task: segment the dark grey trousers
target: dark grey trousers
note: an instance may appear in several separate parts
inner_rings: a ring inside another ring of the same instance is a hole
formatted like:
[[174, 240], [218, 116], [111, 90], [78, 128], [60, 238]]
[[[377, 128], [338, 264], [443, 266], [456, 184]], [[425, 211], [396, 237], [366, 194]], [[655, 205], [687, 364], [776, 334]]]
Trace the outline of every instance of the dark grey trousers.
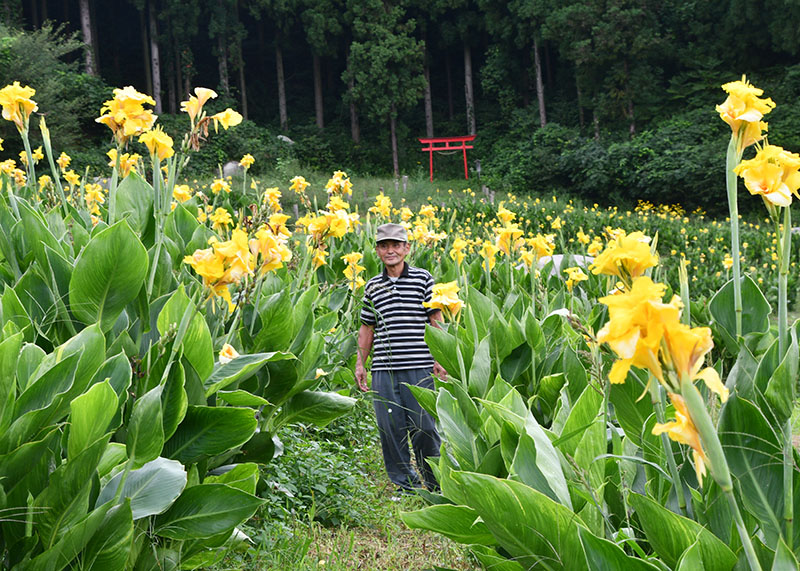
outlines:
[[372, 371], [372, 388], [374, 392], [374, 405], [386, 470], [391, 481], [400, 488], [409, 489], [420, 487], [420, 480], [412, 465], [409, 450], [408, 441], [410, 436], [417, 466], [428, 489], [434, 490], [439, 487], [425, 458], [438, 456], [441, 442], [432, 417], [422, 409], [405, 383], [433, 389], [432, 368], [421, 368], [395, 371]]

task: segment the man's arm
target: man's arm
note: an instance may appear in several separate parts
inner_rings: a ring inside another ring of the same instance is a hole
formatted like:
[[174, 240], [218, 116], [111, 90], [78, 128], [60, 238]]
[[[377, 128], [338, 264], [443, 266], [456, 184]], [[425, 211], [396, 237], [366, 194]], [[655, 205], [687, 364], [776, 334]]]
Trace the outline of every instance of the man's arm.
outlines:
[[357, 352], [357, 358], [355, 372], [356, 380], [359, 388], [363, 391], [368, 391], [367, 380], [367, 372], [365, 366], [366, 361], [372, 349], [374, 337], [374, 327], [362, 323], [359, 330], [357, 343], [358, 347]]

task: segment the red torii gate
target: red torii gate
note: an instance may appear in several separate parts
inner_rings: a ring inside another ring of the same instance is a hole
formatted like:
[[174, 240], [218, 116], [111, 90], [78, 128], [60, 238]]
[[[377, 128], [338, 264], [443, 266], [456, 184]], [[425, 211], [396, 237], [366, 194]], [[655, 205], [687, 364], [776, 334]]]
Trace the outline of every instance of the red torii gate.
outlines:
[[429, 146], [424, 147], [420, 150], [429, 152], [429, 162], [430, 180], [433, 181], [433, 151], [452, 151], [463, 150], [463, 156], [465, 179], [468, 179], [468, 170], [466, 149], [473, 149], [473, 145], [467, 145], [466, 143], [473, 141], [477, 135], [471, 135], [467, 136], [427, 138], [418, 138], [420, 142]]

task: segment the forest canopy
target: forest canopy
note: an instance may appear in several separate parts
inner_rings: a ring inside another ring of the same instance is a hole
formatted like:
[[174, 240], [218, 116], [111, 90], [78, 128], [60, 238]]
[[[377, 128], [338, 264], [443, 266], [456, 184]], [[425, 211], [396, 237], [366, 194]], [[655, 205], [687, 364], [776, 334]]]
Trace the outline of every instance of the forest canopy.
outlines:
[[[66, 144], [80, 143], [89, 154], [107, 145], [106, 134], [91, 121], [113, 87], [131, 85], [154, 96], [159, 114], [178, 114], [181, 103], [198, 84], [220, 92], [219, 107], [234, 105], [253, 125], [243, 130], [250, 141], [264, 140], [257, 150], [275, 158], [281, 151], [274, 138], [282, 132], [296, 142], [292, 155], [310, 168], [345, 168], [364, 173], [422, 174], [427, 165], [416, 137], [478, 134], [473, 158], [481, 159], [485, 181], [496, 187], [522, 191], [566, 189], [590, 197], [685, 200], [717, 182], [712, 168], [724, 154], [724, 125], [715, 123], [713, 107], [723, 99], [720, 84], [746, 75], [782, 103], [770, 119], [770, 142], [800, 149], [800, 127], [795, 110], [800, 92], [800, 68], [797, 64], [799, 6], [786, 0], [757, 3], [740, 1], [550, 0], [429, 0], [252, 0], [118, 0], [3, 0], [0, 4], [0, 73], [7, 81], [18, 80], [37, 88], [57, 136]], [[223, 160], [243, 143], [232, 140], [208, 161]], [[442, 161], [443, 175], [458, 176], [458, 161]]]

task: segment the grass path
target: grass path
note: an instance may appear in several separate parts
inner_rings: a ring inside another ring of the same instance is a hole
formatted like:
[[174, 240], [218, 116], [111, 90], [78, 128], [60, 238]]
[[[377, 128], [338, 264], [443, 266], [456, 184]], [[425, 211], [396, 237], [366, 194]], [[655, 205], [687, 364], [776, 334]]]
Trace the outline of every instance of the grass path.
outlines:
[[[245, 526], [244, 530], [256, 544], [243, 552], [230, 552], [223, 561], [214, 567], [214, 571], [321, 570], [430, 570], [441, 568], [463, 571], [479, 570], [480, 566], [469, 555], [464, 547], [436, 534], [407, 528], [398, 516], [400, 511], [410, 511], [424, 507], [424, 501], [416, 497], [405, 497], [392, 501], [393, 488], [385, 473], [370, 403], [364, 398], [352, 417], [337, 420], [334, 426], [323, 430], [309, 429], [301, 434], [292, 434], [284, 438], [287, 452], [273, 468], [271, 485], [277, 489], [292, 483], [293, 507], [288, 513], [274, 509], [279, 502], [272, 495], [271, 510], [265, 510]], [[306, 503], [300, 500], [305, 497], [314, 497]], [[316, 491], [308, 495], [308, 488]]]

